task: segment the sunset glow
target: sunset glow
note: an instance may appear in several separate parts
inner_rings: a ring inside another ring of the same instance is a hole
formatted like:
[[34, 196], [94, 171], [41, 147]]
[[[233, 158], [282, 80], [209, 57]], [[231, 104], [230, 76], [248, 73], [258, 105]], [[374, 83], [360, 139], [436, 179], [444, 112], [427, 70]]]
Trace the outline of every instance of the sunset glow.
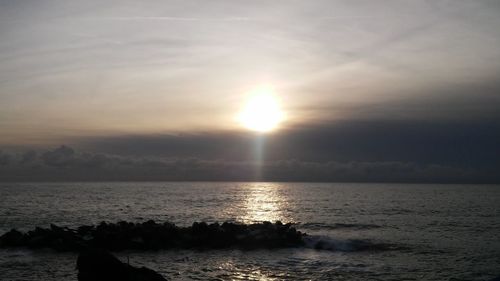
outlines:
[[500, 0], [369, 1], [329, 0], [234, 1], [173, 0], [149, 1], [127, 0], [95, 1], [27, 0], [0, 0], [0, 280], [16, 281], [180, 280], [449, 280], [500, 281], [499, 203], [500, 187]]

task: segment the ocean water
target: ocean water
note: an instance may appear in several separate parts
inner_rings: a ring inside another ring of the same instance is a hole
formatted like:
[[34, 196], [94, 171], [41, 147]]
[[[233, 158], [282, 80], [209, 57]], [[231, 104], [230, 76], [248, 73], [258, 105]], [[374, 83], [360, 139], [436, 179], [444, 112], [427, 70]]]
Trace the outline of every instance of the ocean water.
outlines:
[[[37, 226], [48, 227], [50, 223], [73, 227], [85, 224], [96, 224], [101, 221], [116, 222], [122, 220], [140, 222], [152, 219], [159, 222], [169, 221], [181, 226], [191, 225], [195, 221], [219, 222], [230, 221], [246, 222], [271, 221], [294, 222], [298, 229], [310, 235], [310, 239], [332, 245], [332, 250], [318, 250], [308, 247], [273, 250], [242, 251], [237, 249], [196, 251], [180, 250], [145, 252], [121, 252], [116, 255], [125, 262], [129, 258], [132, 265], [145, 265], [159, 272], [171, 280], [487, 280], [500, 275], [500, 186], [488, 185], [455, 185], [324, 183], [173, 183], [169, 182], [135, 183], [0, 183], [0, 235], [11, 229], [30, 230]], [[76, 255], [71, 253], [59, 253], [49, 250], [30, 251], [23, 249], [0, 250], [0, 280], [76, 280]], [[356, 246], [367, 242], [379, 247], [378, 251], [359, 251]]]

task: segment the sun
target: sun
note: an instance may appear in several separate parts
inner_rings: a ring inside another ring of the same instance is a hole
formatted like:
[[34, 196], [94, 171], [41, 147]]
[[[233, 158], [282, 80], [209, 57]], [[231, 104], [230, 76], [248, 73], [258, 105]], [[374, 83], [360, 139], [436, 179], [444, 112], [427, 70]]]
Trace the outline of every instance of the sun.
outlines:
[[248, 101], [239, 115], [239, 122], [248, 129], [259, 132], [269, 132], [277, 128], [280, 123], [284, 120], [284, 114], [280, 107], [278, 102], [272, 90], [266, 88], [262, 88], [251, 93]]

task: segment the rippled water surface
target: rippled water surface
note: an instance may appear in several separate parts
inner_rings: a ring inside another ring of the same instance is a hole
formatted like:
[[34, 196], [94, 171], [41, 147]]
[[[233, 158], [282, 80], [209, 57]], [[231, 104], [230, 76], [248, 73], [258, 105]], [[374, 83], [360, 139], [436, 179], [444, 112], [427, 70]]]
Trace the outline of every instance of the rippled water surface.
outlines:
[[[12, 228], [28, 231], [36, 226], [46, 227], [51, 223], [63, 226], [76, 226], [104, 221], [115, 222], [122, 220], [138, 222], [153, 219], [160, 222], [168, 220], [184, 227], [195, 221], [219, 222], [228, 221], [249, 222], [269, 220], [295, 223], [298, 229], [310, 234], [311, 238], [331, 244], [333, 250], [316, 250], [309, 247], [273, 250], [243, 251], [239, 250], [128, 252], [116, 253], [123, 260], [130, 259], [131, 264], [147, 266], [158, 271], [171, 280], [487, 280], [500, 274], [500, 186], [472, 185], [345, 184], [286, 183], [36, 183], [24, 184], [0, 184], [0, 235]], [[76, 280], [76, 254], [56, 253], [50, 250], [32, 251], [18, 249], [14, 250], [0, 250], [0, 280]], [[393, 245], [376, 251], [358, 251], [356, 246], [363, 243], [378, 245]]]

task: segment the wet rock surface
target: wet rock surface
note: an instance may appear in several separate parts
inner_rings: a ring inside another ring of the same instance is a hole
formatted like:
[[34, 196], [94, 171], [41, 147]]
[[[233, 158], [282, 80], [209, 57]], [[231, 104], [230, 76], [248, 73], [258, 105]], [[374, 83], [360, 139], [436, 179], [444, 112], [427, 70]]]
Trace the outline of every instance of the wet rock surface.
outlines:
[[307, 235], [296, 230], [290, 223], [286, 224], [266, 222], [251, 224], [243, 224], [227, 222], [221, 224], [217, 223], [208, 224], [203, 222], [195, 222], [191, 227], [179, 227], [169, 222], [159, 223], [150, 220], [143, 223], [124, 222], [110, 223], [103, 222], [97, 225], [85, 225], [74, 229], [52, 225], [48, 228], [42, 228], [38, 227], [31, 231], [23, 233], [14, 229], [0, 236], [0, 248], [25, 247], [32, 249], [43, 248], [49, 248], [59, 251], [79, 251], [90, 248], [99, 248], [114, 251], [133, 249], [142, 250], [177, 249], [199, 249], [236, 248], [247, 249], [297, 247], [304, 244], [303, 237]]
[[138, 268], [122, 262], [107, 251], [99, 249], [88, 249], [81, 252], [78, 257], [77, 261], [78, 277], [78, 281], [135, 281], [139, 280], [144, 281], [164, 281], [168, 280], [155, 271], [145, 267]]

